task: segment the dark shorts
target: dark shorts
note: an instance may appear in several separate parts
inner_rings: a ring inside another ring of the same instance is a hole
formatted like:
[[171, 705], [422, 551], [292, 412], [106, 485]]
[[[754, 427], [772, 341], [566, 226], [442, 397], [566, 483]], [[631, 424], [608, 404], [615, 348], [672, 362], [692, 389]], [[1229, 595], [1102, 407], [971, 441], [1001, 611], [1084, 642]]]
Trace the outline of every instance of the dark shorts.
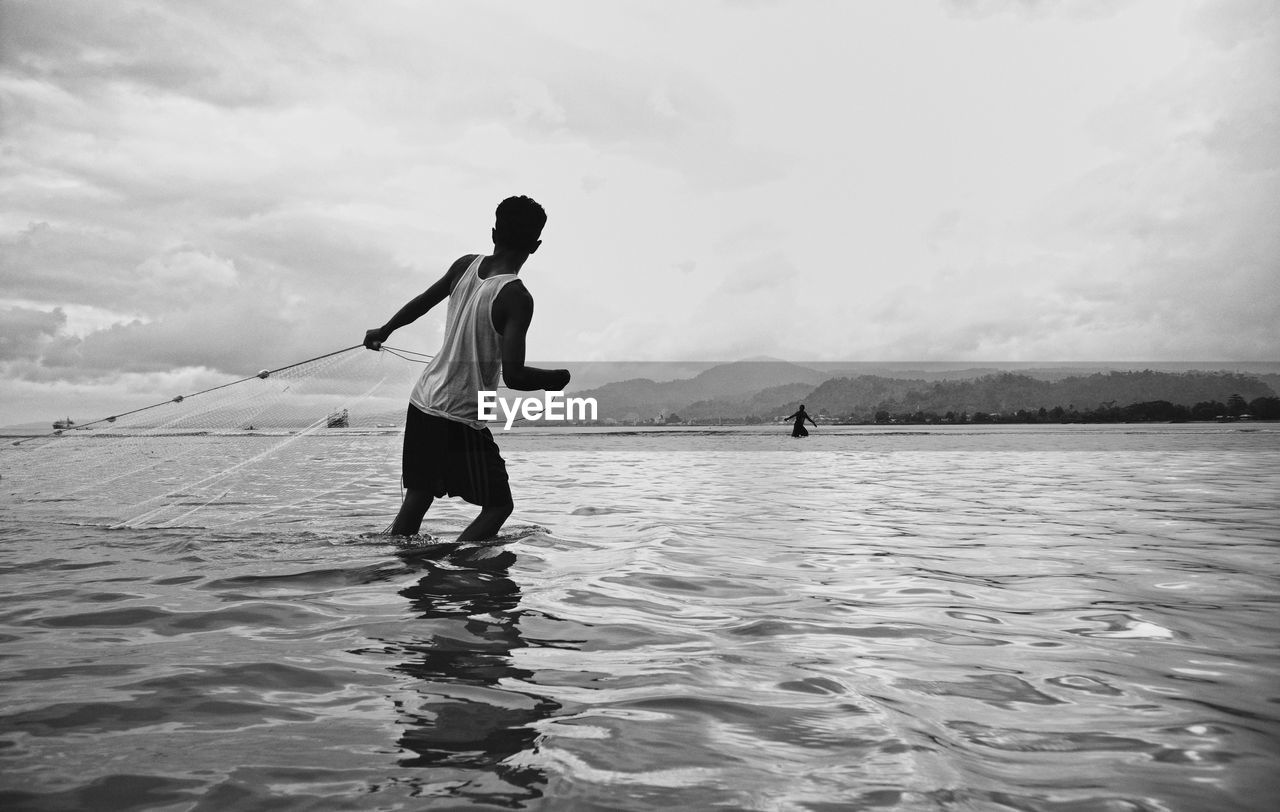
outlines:
[[454, 496], [479, 506], [510, 502], [511, 496], [505, 463], [488, 428], [477, 430], [456, 421], [424, 413], [411, 404], [408, 410], [402, 457], [403, 482], [407, 489], [427, 491], [436, 497]]

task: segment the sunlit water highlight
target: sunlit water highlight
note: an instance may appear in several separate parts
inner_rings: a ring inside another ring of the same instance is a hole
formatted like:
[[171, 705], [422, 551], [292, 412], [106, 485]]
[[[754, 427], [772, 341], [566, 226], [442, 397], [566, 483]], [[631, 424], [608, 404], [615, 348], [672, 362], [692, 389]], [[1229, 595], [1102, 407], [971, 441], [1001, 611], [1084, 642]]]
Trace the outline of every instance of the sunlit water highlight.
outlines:
[[[529, 433], [498, 437], [511, 471], [518, 511], [504, 543], [464, 549], [451, 545], [395, 546], [379, 535], [398, 503], [397, 436], [305, 437], [307, 465], [347, 485], [324, 497], [237, 524], [244, 503], [203, 505], [180, 529], [115, 529], [92, 521], [93, 492], [50, 503], [9, 500], [0, 511], [0, 775], [2, 809], [417, 809], [421, 808], [875, 810], [1271, 810], [1276, 796], [1280, 725], [1278, 665], [1280, 429], [1265, 425], [1009, 428], [909, 432], [825, 427], [796, 442], [780, 428], [703, 433]], [[446, 503], [433, 508], [425, 528], [445, 541], [470, 519], [472, 508]], [[259, 490], [303, 475], [292, 457], [254, 474]], [[244, 454], [243, 438], [211, 438], [200, 453]]]

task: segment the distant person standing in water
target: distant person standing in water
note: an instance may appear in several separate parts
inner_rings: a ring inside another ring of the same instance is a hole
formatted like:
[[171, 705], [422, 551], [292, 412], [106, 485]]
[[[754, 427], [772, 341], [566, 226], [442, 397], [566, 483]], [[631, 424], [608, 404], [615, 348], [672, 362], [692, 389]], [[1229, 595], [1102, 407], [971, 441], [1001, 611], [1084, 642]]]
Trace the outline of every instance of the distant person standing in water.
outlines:
[[795, 420], [791, 435], [794, 438], [807, 437], [809, 433], [803, 424], [806, 419], [817, 428], [817, 425], [805, 410], [805, 406], [800, 404], [798, 411], [787, 417], [786, 420]]
[[456, 496], [482, 508], [478, 516], [457, 539], [462, 542], [493, 537], [514, 510], [505, 463], [488, 427], [478, 419], [478, 391], [496, 391], [501, 380], [510, 389], [562, 391], [571, 378], [568, 369], [546, 370], [525, 366], [526, 338], [535, 302], [517, 274], [541, 244], [541, 233], [547, 219], [544, 209], [529, 197], [507, 197], [497, 206], [491, 255], [466, 255], [454, 262], [447, 272], [424, 292], [407, 303], [383, 327], [367, 330], [363, 344], [377, 351], [396, 329], [413, 322], [447, 298], [449, 302], [444, 339], [438, 354], [430, 361], [410, 396], [402, 460], [405, 497], [390, 532], [394, 535], [416, 535], [435, 497]]

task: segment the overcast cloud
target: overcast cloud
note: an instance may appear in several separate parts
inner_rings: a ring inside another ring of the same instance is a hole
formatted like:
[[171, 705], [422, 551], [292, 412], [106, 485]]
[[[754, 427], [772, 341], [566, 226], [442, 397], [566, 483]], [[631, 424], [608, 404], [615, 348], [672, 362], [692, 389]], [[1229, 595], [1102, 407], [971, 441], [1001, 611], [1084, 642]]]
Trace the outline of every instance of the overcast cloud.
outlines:
[[[1151, 361], [1280, 359], [1280, 6], [1268, 0], [919, 0], [848, 3], [810, 2], [215, 2], [0, 0], [0, 424], [61, 414], [69, 398], [134, 406], [149, 390], [223, 379], [349, 346], [433, 281], [460, 254], [487, 251], [493, 207], [508, 194], [531, 194], [549, 209], [545, 244], [523, 274], [539, 305], [529, 348], [535, 358], [598, 360], [706, 360], [768, 355], [796, 360]], [[397, 334], [395, 344], [430, 352], [437, 343], [443, 312]]]

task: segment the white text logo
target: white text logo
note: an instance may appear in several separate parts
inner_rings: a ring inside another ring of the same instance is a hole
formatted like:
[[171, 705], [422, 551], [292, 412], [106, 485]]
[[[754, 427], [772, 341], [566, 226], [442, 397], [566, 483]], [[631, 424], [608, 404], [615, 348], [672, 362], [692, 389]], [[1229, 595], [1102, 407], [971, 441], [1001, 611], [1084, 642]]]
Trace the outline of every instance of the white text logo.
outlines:
[[[477, 394], [478, 420], [485, 421], [504, 420], [504, 430], [509, 430], [517, 417], [532, 421], [542, 420], [553, 421], [595, 421], [597, 417], [597, 403], [595, 398], [566, 398], [563, 391], [545, 392], [545, 399], [520, 397], [509, 399], [500, 397], [496, 391], [480, 390]], [[502, 418], [497, 414], [500, 408], [502, 413]]]

